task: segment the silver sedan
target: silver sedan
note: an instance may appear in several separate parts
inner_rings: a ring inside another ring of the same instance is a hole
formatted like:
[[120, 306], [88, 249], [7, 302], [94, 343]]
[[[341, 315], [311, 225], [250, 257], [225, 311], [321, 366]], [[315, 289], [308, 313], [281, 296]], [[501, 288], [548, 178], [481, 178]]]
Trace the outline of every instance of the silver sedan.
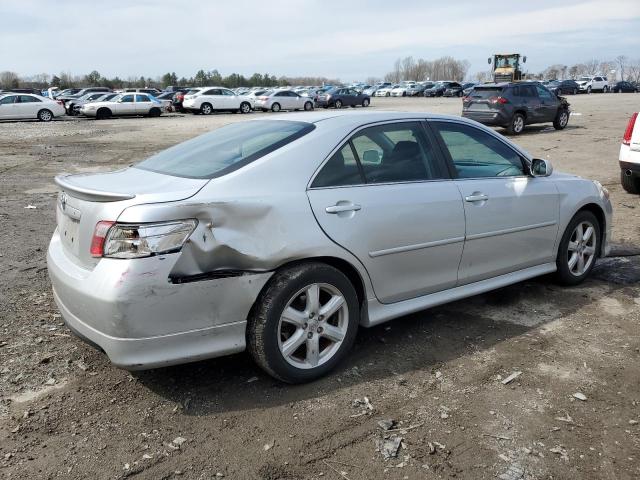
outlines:
[[305, 382], [327, 373], [347, 355], [359, 326], [368, 327], [423, 309], [553, 272], [562, 284], [577, 285], [589, 275], [598, 257], [608, 254], [612, 210], [607, 191], [600, 183], [553, 171], [549, 161], [535, 158], [491, 129], [464, 118], [414, 113], [324, 113], [292, 115], [234, 123], [173, 147], [127, 169], [109, 173], [58, 176], [57, 228], [48, 249], [48, 266], [56, 302], [68, 326], [81, 337], [100, 347], [116, 365], [129, 369], [143, 369], [193, 361], [248, 350], [261, 368], [285, 382]]

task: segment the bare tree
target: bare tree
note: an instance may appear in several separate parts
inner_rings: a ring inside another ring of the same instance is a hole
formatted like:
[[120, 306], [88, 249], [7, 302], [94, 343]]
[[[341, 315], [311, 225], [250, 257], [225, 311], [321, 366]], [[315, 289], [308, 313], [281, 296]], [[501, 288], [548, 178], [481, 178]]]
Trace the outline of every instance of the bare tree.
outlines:
[[626, 67], [626, 73], [628, 81], [636, 82], [640, 82], [640, 59], [636, 59], [632, 61], [629, 61]]
[[617, 64], [620, 76], [620, 80], [624, 82], [625, 78], [626, 68], [629, 60], [627, 56], [624, 55], [620, 55], [615, 58], [616, 65]]
[[20, 79], [17, 73], [9, 71], [0, 72], [0, 87], [8, 89], [11, 88], [15, 88], [19, 87], [20, 83]]
[[584, 70], [583, 74], [592, 75], [593, 75], [597, 74], [600, 66], [600, 61], [596, 59], [592, 59], [584, 63]]

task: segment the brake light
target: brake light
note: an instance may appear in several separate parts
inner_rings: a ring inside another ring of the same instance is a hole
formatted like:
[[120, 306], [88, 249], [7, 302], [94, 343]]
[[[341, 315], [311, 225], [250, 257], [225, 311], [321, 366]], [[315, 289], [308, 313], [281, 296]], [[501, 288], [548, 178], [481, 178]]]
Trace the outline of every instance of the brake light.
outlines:
[[262, 96], [258, 98], [263, 101], [269, 100], [267, 99], [270, 97], [265, 96]]
[[470, 96], [466, 96], [462, 97], [462, 99], [463, 104], [464, 103], [472, 101], [471, 100]]
[[500, 96], [496, 97], [492, 97], [489, 99], [489, 103], [496, 104], [506, 104], [510, 102], [505, 98]]
[[94, 232], [91, 243], [90, 249], [90, 253], [92, 257], [102, 257], [103, 255], [104, 242], [109, 230], [115, 222], [111, 221], [99, 221], [95, 227]]
[[625, 145], [630, 145], [632, 136], [637, 118], [638, 116], [638, 112], [635, 112], [631, 117], [629, 121], [623, 137], [622, 143]]
[[56, 102], [60, 105], [64, 107], [64, 102], [61, 100], [56, 100]]

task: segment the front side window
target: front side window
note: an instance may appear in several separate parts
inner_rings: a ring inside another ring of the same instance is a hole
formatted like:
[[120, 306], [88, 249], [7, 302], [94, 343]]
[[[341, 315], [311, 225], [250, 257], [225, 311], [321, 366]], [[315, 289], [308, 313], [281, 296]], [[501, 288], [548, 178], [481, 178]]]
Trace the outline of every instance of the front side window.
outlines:
[[360, 131], [351, 138], [358, 159], [361, 163], [366, 183], [381, 183], [428, 180], [444, 178], [446, 174], [438, 161], [437, 155], [429, 141], [420, 122], [402, 122], [370, 127]]
[[447, 149], [459, 178], [475, 178], [517, 176], [526, 175], [522, 159], [516, 152], [492, 135], [477, 128], [461, 124], [449, 122], [432, 122], [439, 133]]
[[552, 99], [553, 97], [551, 93], [545, 88], [540, 85], [536, 85], [536, 89], [539, 97], [542, 99]]
[[224, 126], [211, 132], [165, 150], [136, 165], [135, 167], [163, 174], [191, 178], [216, 178], [238, 169], [288, 144], [312, 131], [316, 127], [308, 122], [262, 120], [236, 123]]
[[0, 99], [0, 104], [3, 105], [12, 104], [15, 102], [16, 96], [7, 96], [5, 97]]

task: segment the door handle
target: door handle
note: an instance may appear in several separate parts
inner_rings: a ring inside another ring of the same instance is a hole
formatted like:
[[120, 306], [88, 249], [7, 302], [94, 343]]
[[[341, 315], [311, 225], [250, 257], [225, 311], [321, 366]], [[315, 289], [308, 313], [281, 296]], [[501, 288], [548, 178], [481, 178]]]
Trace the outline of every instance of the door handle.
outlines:
[[478, 193], [474, 193], [474, 194], [465, 197], [465, 201], [470, 202], [479, 202], [488, 200], [488, 196], [483, 194]]
[[332, 206], [326, 207], [325, 212], [331, 214], [337, 214], [342, 212], [357, 211], [361, 210], [361, 206], [357, 204], [337, 204]]

